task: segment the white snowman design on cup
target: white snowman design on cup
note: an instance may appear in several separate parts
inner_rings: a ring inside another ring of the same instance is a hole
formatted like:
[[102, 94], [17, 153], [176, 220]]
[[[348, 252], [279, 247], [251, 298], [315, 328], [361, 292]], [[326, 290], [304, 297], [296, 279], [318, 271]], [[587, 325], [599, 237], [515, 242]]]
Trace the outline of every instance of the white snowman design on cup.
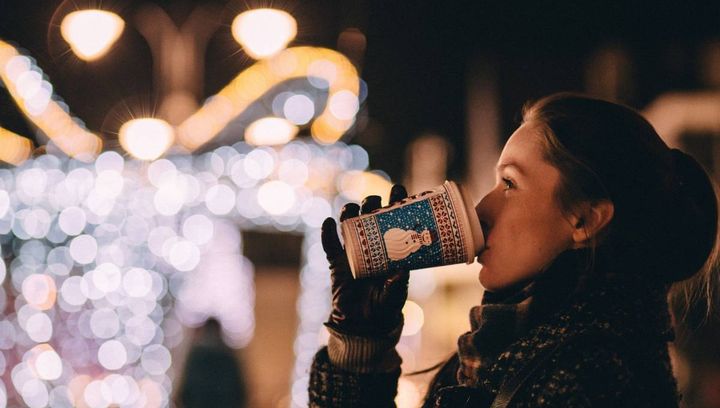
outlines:
[[406, 230], [399, 228], [391, 228], [384, 233], [383, 237], [387, 251], [387, 254], [390, 260], [396, 261], [404, 259], [424, 246], [428, 246], [432, 244], [432, 234], [428, 229], [424, 229], [421, 233], [413, 230]]

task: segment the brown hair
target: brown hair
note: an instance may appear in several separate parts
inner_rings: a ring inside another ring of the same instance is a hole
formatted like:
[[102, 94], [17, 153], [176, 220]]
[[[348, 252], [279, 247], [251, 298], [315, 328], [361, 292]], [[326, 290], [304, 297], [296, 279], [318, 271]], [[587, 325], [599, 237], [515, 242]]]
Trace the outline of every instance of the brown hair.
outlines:
[[669, 149], [651, 125], [636, 111], [624, 106], [575, 94], [561, 93], [548, 96], [526, 106], [523, 111], [523, 121], [539, 125], [543, 132], [545, 159], [559, 169], [562, 177], [556, 197], [564, 210], [569, 213], [580, 203], [608, 199], [615, 205], [614, 217], [596, 242], [592, 243], [594, 263], [604, 264], [604, 271], [640, 276], [649, 283], [667, 284], [693, 278], [681, 285], [686, 298], [702, 293], [711, 294], [717, 284], [713, 278], [717, 253], [718, 209], [716, 193], [708, 175], [696, 160], [676, 149]]

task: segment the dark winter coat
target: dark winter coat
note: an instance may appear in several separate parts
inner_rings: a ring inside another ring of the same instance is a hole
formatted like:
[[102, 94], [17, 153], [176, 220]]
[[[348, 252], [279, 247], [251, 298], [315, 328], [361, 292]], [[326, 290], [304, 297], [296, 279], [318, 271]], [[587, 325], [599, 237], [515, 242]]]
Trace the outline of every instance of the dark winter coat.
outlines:
[[[525, 373], [529, 365], [535, 367], [514, 395], [508, 407], [677, 407], [679, 398], [668, 355], [668, 341], [672, 341], [672, 331], [666, 302], [667, 286], [654, 285], [631, 278], [626, 273], [617, 275], [603, 274], [603, 278], [588, 278], [583, 281], [574, 280], [573, 261], [560, 266], [556, 265], [535, 285], [529, 302], [532, 306], [520, 324], [515, 318], [473, 323], [476, 330], [467, 334], [466, 340], [471, 338], [483, 364], [473, 368], [477, 380], [469, 384], [463, 373], [464, 349], [462, 339], [460, 352], [444, 364], [430, 386], [424, 407], [490, 407], [502, 384], [519, 372]], [[309, 393], [311, 407], [393, 407], [399, 373], [358, 374], [344, 371], [333, 366], [328, 358], [326, 349], [321, 349], [316, 356], [311, 373]], [[483, 303], [490, 304], [500, 296], [487, 296]], [[543, 356], [538, 363], [537, 355]]]

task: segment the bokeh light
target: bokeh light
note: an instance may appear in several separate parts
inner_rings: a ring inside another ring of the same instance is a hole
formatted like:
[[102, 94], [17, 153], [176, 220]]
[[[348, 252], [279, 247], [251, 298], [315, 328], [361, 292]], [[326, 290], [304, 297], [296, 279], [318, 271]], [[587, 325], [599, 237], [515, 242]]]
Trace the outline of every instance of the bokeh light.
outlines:
[[175, 138], [173, 128], [166, 122], [160, 119], [152, 118], [132, 119], [121, 126], [119, 132], [119, 140], [121, 145], [128, 153], [141, 160], [153, 160], [161, 156], [172, 144]]
[[269, 181], [261, 186], [258, 192], [258, 201], [261, 207], [271, 214], [278, 215], [286, 213], [295, 203], [295, 195], [291, 186], [281, 181]]
[[[171, 155], [148, 164], [107, 151], [90, 164], [73, 158], [32, 159], [15, 168], [0, 171], [0, 230], [5, 224], [9, 264], [1, 263], [2, 276], [8, 278], [7, 295], [0, 293], [0, 306], [6, 297], [14, 300], [17, 312], [0, 319], [0, 349], [30, 356], [23, 362], [11, 360], [2, 363], [16, 378], [10, 386], [8, 406], [39, 404], [59, 406], [141, 406], [152, 400], [160, 407], [169, 401], [168, 377], [174, 349], [181, 342], [182, 326], [197, 326], [210, 315], [220, 318], [227, 341], [238, 348], [247, 345], [255, 332], [253, 266], [242, 254], [241, 229], [273, 227], [283, 231], [297, 231], [305, 234], [303, 265], [301, 269], [302, 294], [298, 300], [299, 322], [293, 385], [295, 390], [306, 389], [307, 369], [325, 331], [321, 328], [328, 309], [329, 284], [326, 261], [319, 241], [319, 228], [323, 219], [336, 213], [340, 202], [357, 193], [388, 187], [389, 183], [381, 173], [367, 173], [367, 154], [362, 148], [338, 143], [327, 146], [295, 139], [286, 145], [254, 147], [242, 141], [195, 157]], [[366, 181], [362, 190], [344, 189], [347, 175]]]
[[296, 125], [303, 125], [308, 123], [312, 119], [315, 114], [315, 107], [312, 99], [306, 95], [301, 94], [297, 94], [291, 96], [285, 100], [282, 110], [285, 117], [292, 123]]
[[295, 38], [297, 31], [297, 24], [295, 20], [289, 13], [279, 10], [266, 8], [249, 10], [240, 14], [234, 19], [231, 27], [233, 36], [249, 56], [256, 59], [266, 58], [276, 54], [285, 48]]
[[63, 19], [61, 26], [61, 35], [68, 43], [75, 54], [83, 60], [91, 61], [99, 58], [106, 53], [122, 33], [125, 23], [117, 14], [108, 11], [100, 10], [80, 10], [68, 14]]
[[298, 132], [297, 126], [287, 120], [280, 118], [269, 118], [261, 118], [249, 125], [245, 131], [245, 139], [249, 144], [259, 146], [270, 145], [268, 146], [285, 144], [294, 138]]
[[6, 129], [0, 127], [0, 146], [4, 147], [0, 151], [0, 161], [14, 165], [18, 165], [25, 161], [32, 154], [32, 144], [30, 140]]

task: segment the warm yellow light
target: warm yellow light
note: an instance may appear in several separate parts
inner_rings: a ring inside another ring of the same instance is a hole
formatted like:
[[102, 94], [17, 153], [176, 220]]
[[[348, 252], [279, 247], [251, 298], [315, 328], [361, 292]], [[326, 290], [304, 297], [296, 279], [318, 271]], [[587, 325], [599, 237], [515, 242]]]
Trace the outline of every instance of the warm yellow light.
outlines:
[[342, 176], [339, 182], [340, 192], [350, 200], [355, 201], [360, 201], [365, 197], [371, 195], [380, 195], [384, 203], [388, 203], [390, 190], [393, 184], [383, 177], [375, 173], [359, 171], [349, 171]]
[[174, 129], [166, 122], [160, 119], [152, 118], [132, 119], [121, 126], [119, 133], [119, 138], [121, 146], [129, 153], [136, 158], [143, 160], [154, 160], [161, 156], [172, 144], [174, 140]]
[[283, 50], [295, 38], [297, 31], [296, 21], [289, 13], [279, 10], [266, 8], [250, 10], [239, 14], [232, 23], [232, 34], [248, 55], [256, 59], [261, 59], [269, 57]]
[[289, 48], [270, 58], [261, 60], [242, 72], [218, 93], [212, 97], [195, 113], [178, 126], [178, 142], [188, 150], [193, 151], [215, 137], [236, 117], [246, 111], [249, 106], [278, 84], [293, 78], [312, 78], [321, 80], [314, 82], [327, 88], [328, 100], [335, 101], [331, 105], [329, 102], [322, 112], [313, 119], [311, 126], [311, 133], [313, 138], [320, 143], [329, 144], [336, 142], [353, 124], [355, 120], [353, 113], [357, 111], [357, 98], [351, 96], [359, 94], [359, 79], [355, 67], [344, 55], [329, 49], [309, 47], [294, 47]]
[[125, 22], [116, 14], [111, 12], [100, 10], [80, 10], [68, 14], [63, 20], [61, 24], [61, 35], [70, 46], [75, 54], [83, 60], [91, 61], [103, 56], [120, 36], [124, 28]]
[[30, 140], [0, 127], [0, 161], [6, 162], [14, 165], [18, 165], [30, 157], [32, 150], [32, 144]]
[[285, 119], [272, 117], [267, 117], [256, 121], [246, 128], [245, 133], [245, 141], [250, 144], [255, 145], [279, 145], [287, 143], [297, 135], [299, 128]]
[[101, 139], [77, 123], [67, 111], [67, 107], [63, 107], [50, 97], [52, 86], [48, 81], [38, 81], [36, 76], [26, 76], [27, 72], [32, 70], [32, 63], [29, 58], [20, 55], [16, 48], [0, 39], [0, 67], [6, 67], [0, 70], [0, 79], [23, 114], [39, 129], [61, 150], [70, 156], [80, 160], [91, 161], [102, 149], [102, 143]]

